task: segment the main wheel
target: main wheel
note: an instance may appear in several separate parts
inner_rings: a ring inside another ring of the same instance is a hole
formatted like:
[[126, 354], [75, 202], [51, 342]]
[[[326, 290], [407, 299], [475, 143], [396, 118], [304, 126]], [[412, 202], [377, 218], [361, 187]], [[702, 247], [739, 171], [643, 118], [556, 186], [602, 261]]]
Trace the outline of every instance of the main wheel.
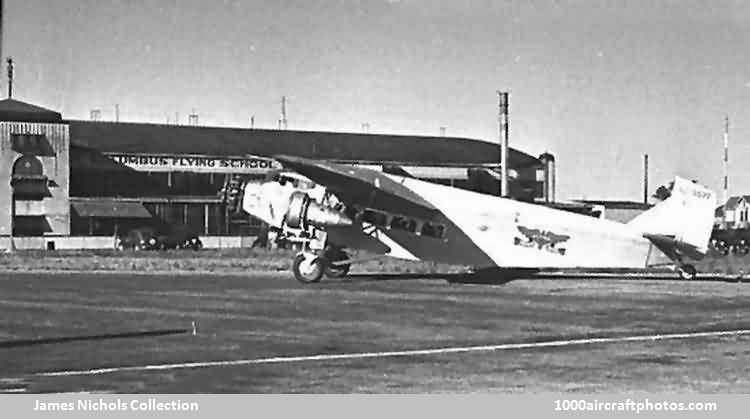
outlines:
[[299, 253], [294, 259], [292, 269], [296, 280], [303, 283], [315, 283], [320, 281], [325, 270], [325, 263], [323, 258], [311, 254]]
[[346, 265], [341, 265], [333, 266], [335, 265], [330, 265], [325, 268], [325, 276], [333, 278], [338, 278], [343, 277], [347, 275], [350, 269], [351, 264], [344, 264]]
[[696, 278], [697, 272], [694, 266], [689, 264], [683, 264], [685, 265], [681, 265], [678, 269], [678, 272], [681, 279], [686, 280], [695, 280]]
[[[351, 264], [348, 263], [343, 265], [336, 265], [328, 264], [325, 268], [325, 276], [333, 278], [338, 278], [346, 276], [350, 270]], [[343, 261], [349, 259], [349, 255], [342, 250], [332, 251], [333, 255], [328, 256], [329, 260], [334, 261]]]

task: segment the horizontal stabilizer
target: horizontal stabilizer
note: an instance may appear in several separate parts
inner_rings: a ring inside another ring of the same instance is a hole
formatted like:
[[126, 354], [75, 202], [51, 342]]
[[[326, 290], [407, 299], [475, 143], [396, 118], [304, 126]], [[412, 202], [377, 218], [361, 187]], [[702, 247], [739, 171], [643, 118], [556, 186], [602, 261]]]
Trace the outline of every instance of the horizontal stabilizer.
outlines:
[[705, 252], [695, 246], [676, 240], [674, 236], [654, 234], [644, 234], [644, 237], [650, 241], [669, 258], [673, 260], [679, 260], [685, 256], [691, 259], [698, 260], [705, 256]]

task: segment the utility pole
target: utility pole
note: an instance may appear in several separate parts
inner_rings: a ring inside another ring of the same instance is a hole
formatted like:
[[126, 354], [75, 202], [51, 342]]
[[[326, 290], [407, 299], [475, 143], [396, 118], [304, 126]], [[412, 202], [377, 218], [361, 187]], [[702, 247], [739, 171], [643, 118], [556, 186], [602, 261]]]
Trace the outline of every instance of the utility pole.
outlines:
[[281, 118], [279, 124], [279, 129], [287, 130], [288, 126], [287, 117], [287, 112], [286, 105], [287, 101], [286, 96], [282, 96], [281, 105]]
[[8, 85], [8, 99], [12, 98], [13, 89], [14, 67], [13, 61], [12, 57], [8, 57], [7, 59], [7, 63]]
[[497, 91], [499, 99], [498, 115], [499, 127], [500, 151], [501, 177], [500, 196], [505, 197], [509, 196], [508, 174], [509, 128], [509, 120], [508, 116], [509, 112], [509, 93]]
[[724, 141], [723, 172], [723, 200], [722, 205], [726, 205], [728, 198], [728, 156], [729, 134], [729, 119], [728, 115], [725, 116], [724, 133], [723, 139]]
[[644, 204], [648, 204], [648, 182], [649, 178], [648, 171], [648, 154], [644, 154], [644, 158], [643, 189], [643, 202]]
[[3, 38], [4, 26], [4, 1], [0, 0], [0, 57], [2, 57]]

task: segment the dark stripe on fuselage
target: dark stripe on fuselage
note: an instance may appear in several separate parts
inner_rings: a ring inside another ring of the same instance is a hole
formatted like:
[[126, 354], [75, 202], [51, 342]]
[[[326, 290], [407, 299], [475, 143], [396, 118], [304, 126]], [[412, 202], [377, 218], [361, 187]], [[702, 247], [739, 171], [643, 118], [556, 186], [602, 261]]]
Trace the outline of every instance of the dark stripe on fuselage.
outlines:
[[422, 260], [451, 264], [464, 265], [480, 268], [497, 266], [491, 258], [462, 230], [447, 217], [440, 212], [433, 220], [446, 226], [446, 231], [443, 239], [422, 236], [402, 230], [382, 230], [386, 235], [416, 257]]

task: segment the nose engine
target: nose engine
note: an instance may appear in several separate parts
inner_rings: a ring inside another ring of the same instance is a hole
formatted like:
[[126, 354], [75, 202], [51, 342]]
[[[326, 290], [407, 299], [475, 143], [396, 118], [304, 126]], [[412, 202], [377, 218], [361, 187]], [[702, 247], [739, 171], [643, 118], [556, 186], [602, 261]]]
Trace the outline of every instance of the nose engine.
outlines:
[[311, 226], [317, 227], [348, 226], [352, 225], [353, 221], [343, 213], [332, 208], [321, 204], [311, 199], [308, 194], [298, 191], [290, 195], [288, 209], [286, 215], [286, 223], [289, 227], [306, 229]]

